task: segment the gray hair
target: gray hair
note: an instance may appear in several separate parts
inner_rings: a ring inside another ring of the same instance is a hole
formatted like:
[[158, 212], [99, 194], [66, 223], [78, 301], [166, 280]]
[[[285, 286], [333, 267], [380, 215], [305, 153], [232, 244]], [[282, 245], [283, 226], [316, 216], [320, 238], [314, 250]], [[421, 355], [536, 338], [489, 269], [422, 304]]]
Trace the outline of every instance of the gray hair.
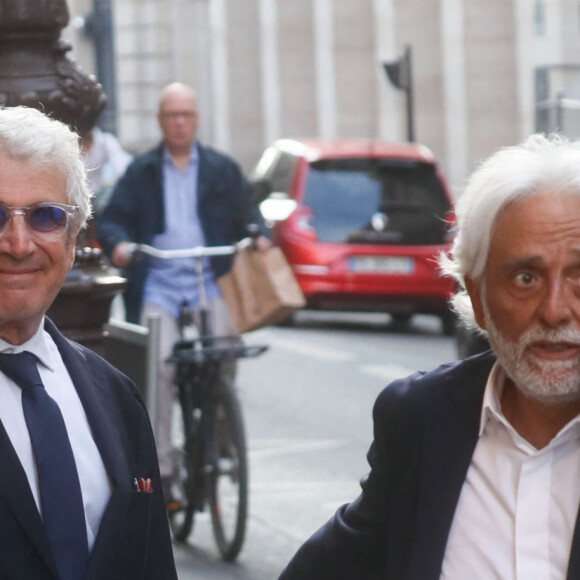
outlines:
[[540, 194], [580, 196], [580, 143], [568, 141], [565, 137], [557, 134], [544, 135], [536, 133], [517, 146], [502, 148], [483, 162], [470, 178], [465, 189], [456, 206], [457, 230], [450, 256], [442, 255], [439, 261], [443, 273], [454, 278], [458, 284], [459, 290], [452, 299], [452, 305], [464, 324], [469, 328], [478, 329], [470, 300], [465, 288], [465, 278], [468, 277], [483, 287], [485, 267], [494, 226], [499, 213], [509, 204], [520, 199]]
[[42, 169], [58, 169], [66, 179], [66, 202], [79, 207], [79, 226], [84, 227], [92, 212], [90, 199], [91, 195], [87, 185], [86, 171], [82, 159], [77, 135], [65, 124], [49, 117], [36, 109], [22, 106], [0, 108], [0, 153]]

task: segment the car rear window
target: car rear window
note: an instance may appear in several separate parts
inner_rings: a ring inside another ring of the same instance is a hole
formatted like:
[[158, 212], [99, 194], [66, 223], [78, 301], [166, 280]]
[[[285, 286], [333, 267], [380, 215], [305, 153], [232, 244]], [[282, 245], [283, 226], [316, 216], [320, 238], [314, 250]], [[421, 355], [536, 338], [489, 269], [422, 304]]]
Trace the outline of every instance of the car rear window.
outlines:
[[343, 159], [319, 161], [311, 164], [308, 171], [305, 191], [302, 203], [310, 208], [312, 215], [312, 223], [319, 241], [340, 243], [385, 244], [440, 244], [444, 242], [446, 234], [445, 214], [450, 210], [450, 204], [433, 165], [402, 160], [384, 159]]

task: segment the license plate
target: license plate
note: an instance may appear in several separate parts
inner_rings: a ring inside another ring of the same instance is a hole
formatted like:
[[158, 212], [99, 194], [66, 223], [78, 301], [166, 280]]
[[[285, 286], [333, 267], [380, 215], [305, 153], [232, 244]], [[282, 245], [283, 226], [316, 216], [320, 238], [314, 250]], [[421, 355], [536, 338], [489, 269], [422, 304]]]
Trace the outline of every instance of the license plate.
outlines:
[[349, 269], [354, 272], [380, 273], [391, 274], [401, 274], [405, 275], [412, 274], [414, 270], [414, 259], [405, 257], [387, 257], [365, 256], [354, 256], [349, 258]]

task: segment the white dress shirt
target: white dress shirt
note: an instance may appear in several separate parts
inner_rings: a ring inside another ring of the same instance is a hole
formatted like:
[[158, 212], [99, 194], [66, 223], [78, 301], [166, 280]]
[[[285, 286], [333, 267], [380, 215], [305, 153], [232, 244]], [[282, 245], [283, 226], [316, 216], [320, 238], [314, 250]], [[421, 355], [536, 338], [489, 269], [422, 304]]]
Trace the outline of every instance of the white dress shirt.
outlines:
[[574, 528], [580, 500], [580, 417], [570, 421], [545, 448], [538, 450], [519, 435], [503, 415], [500, 403], [505, 375], [498, 363], [492, 369], [485, 389], [478, 442], [460, 496], [448, 539], [441, 575], [441, 580], [565, 580]]
[[[72, 448], [80, 481], [83, 499], [89, 549], [93, 546], [102, 516], [111, 494], [111, 488], [102, 459], [94, 441], [83, 406], [57, 348], [49, 334], [45, 332], [42, 324], [34, 336], [22, 345], [14, 346], [0, 339], [0, 352], [6, 353], [31, 352], [39, 358], [38, 370], [47, 392], [58, 404], [62, 413]], [[20, 460], [29, 482], [32, 494], [41, 513], [36, 467], [30, 439], [23, 412], [21, 400], [21, 388], [0, 372], [0, 419]]]

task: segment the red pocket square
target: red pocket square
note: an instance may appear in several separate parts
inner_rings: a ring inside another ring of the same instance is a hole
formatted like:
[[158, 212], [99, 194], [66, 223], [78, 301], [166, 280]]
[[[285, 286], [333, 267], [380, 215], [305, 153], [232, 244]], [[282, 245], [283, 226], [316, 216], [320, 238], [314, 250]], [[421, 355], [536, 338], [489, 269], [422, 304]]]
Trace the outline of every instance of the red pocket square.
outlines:
[[151, 478], [134, 478], [133, 484], [135, 491], [145, 493], [151, 493], [152, 489], [151, 482]]

